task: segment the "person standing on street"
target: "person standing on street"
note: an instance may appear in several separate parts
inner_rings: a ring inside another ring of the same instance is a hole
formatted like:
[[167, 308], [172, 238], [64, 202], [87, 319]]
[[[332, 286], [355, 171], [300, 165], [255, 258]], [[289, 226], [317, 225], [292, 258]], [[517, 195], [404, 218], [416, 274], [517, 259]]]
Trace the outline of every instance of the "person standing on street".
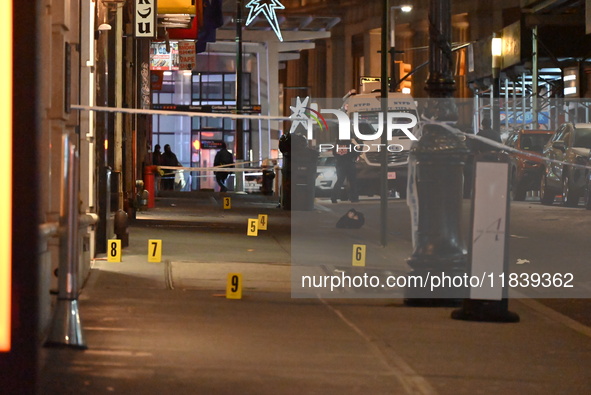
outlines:
[[[225, 142], [222, 142], [221, 149], [216, 154], [214, 161], [214, 167], [222, 166], [225, 167], [230, 167], [225, 165], [230, 165], [234, 163], [233, 156], [227, 149], [227, 146]], [[226, 192], [228, 189], [225, 183], [230, 173], [225, 171], [223, 172], [215, 172], [216, 180], [220, 188], [220, 192]]]
[[[169, 144], [164, 145], [164, 152], [161, 157], [160, 166], [170, 166], [179, 167], [183, 165], [178, 161], [177, 156], [173, 153]], [[162, 169], [164, 174], [161, 181], [162, 189], [165, 190], [174, 190], [175, 176], [175, 169]]]
[[343, 185], [346, 179], [349, 186], [349, 198], [351, 202], [359, 202], [357, 187], [357, 173], [356, 164], [359, 154], [355, 149], [355, 145], [351, 140], [347, 141], [343, 140], [341, 141], [337, 141], [333, 150], [333, 154], [336, 160], [336, 164], [337, 180], [332, 190], [331, 199], [333, 203], [337, 203]]
[[152, 165], [154, 165], [159, 166], [161, 163], [161, 155], [162, 157], [161, 146], [158, 144], [157, 143], [154, 147], [154, 151], [152, 155]]
[[[503, 143], [499, 132], [492, 129], [491, 125], [491, 121], [489, 117], [484, 117], [481, 122], [481, 128], [477, 135], [485, 138], [489, 139], [498, 143]], [[477, 151], [480, 152], [495, 151], [499, 149], [482, 141], [478, 141], [477, 147]]]

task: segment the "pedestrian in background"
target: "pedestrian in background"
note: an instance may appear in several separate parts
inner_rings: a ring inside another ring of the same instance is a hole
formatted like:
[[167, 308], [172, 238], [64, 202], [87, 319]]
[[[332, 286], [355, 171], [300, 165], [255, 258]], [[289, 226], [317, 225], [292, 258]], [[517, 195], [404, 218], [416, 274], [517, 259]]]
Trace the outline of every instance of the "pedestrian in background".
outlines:
[[273, 168], [274, 164], [269, 159], [264, 159], [262, 165], [262, 180], [261, 191], [263, 195], [273, 195], [273, 181], [275, 178], [275, 173]]
[[[162, 153], [161, 151], [161, 147], [158, 143], [154, 146], [154, 150], [152, 154], [152, 165], [156, 166], [160, 166], [161, 162]], [[161, 187], [160, 185], [161, 179], [159, 171], [155, 170], [157, 171], [154, 171], [154, 175], [155, 193], [157, 194]]]
[[[503, 143], [499, 132], [492, 129], [491, 124], [491, 119], [487, 117], [483, 117], [481, 123], [481, 127], [477, 135], [485, 138], [489, 139], [498, 143]], [[476, 146], [477, 152], [495, 151], [499, 149], [479, 140]]]
[[160, 166], [161, 162], [161, 155], [162, 157], [161, 147], [158, 143], [154, 146], [154, 150], [152, 156], [152, 165]]
[[341, 189], [346, 179], [349, 186], [349, 198], [351, 202], [359, 202], [357, 187], [357, 173], [356, 164], [359, 154], [355, 149], [355, 144], [350, 140], [347, 141], [343, 140], [341, 141], [337, 141], [333, 150], [333, 154], [336, 160], [336, 164], [337, 180], [332, 190], [331, 197], [331, 201], [336, 204], [341, 193]]
[[[173, 153], [169, 144], [164, 145], [164, 152], [161, 156], [160, 166], [167, 166], [182, 167], [181, 163], [178, 161], [177, 156]], [[161, 181], [161, 185], [163, 190], [174, 190], [175, 176], [175, 169], [162, 169], [164, 174]]]
[[[222, 166], [229, 167], [223, 165], [230, 165], [234, 163], [233, 156], [227, 149], [227, 146], [225, 142], [222, 142], [221, 149], [216, 154], [214, 161], [214, 167]], [[220, 188], [220, 192], [226, 192], [228, 189], [226, 185], [226, 181], [230, 173], [225, 171], [223, 172], [215, 172], [216, 180]]]

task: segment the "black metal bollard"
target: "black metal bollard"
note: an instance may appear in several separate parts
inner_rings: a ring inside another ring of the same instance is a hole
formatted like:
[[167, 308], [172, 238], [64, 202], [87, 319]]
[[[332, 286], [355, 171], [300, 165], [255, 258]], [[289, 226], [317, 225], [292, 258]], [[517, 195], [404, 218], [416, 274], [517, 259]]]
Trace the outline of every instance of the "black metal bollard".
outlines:
[[416, 163], [414, 179], [418, 201], [418, 226], [415, 236], [415, 244], [413, 253], [407, 262], [412, 269], [409, 275], [404, 296], [404, 304], [412, 306], [458, 306], [469, 290], [452, 281], [453, 278], [463, 277], [466, 273], [468, 264], [468, 257], [461, 229], [463, 186], [463, 169], [469, 150], [460, 136], [438, 125], [426, 125], [421, 140], [411, 149], [410, 163]]
[[305, 137], [299, 134], [288, 134], [280, 137], [279, 147], [284, 155], [284, 166], [282, 172], [283, 181], [281, 202], [284, 209], [291, 210], [309, 211], [314, 209], [315, 185], [318, 152], [308, 147], [308, 143]]
[[281, 136], [279, 140], [279, 148], [283, 155], [283, 165], [281, 170], [282, 174], [282, 181], [280, 197], [281, 207], [285, 210], [291, 210], [291, 140], [291, 135], [292, 134], [288, 133]]

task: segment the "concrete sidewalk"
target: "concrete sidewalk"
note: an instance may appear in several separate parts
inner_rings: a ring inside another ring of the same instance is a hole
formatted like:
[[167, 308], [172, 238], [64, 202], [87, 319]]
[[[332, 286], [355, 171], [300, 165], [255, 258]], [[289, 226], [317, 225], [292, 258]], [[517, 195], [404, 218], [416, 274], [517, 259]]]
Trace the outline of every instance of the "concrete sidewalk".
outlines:
[[[291, 270], [290, 215], [305, 215], [277, 209], [274, 200], [253, 196], [232, 195], [232, 210], [222, 210], [219, 195], [159, 199], [157, 208], [140, 215], [130, 230], [130, 246], [124, 250], [122, 263], [96, 261], [80, 298], [80, 312], [89, 350], [43, 349], [40, 394], [475, 394], [591, 394], [591, 331], [530, 300], [511, 300], [510, 308], [522, 318], [518, 324], [477, 323], [451, 320], [451, 308], [413, 308], [404, 306], [401, 299], [295, 299], [291, 297]], [[384, 262], [399, 262], [397, 270], [404, 271], [404, 260], [409, 252], [408, 234], [401, 234], [404, 221], [392, 226], [392, 244], [381, 250], [372, 245], [371, 201], [359, 205], [369, 213], [367, 233], [359, 234], [346, 230], [331, 242], [335, 246], [364, 238], [373, 254], [371, 261], [377, 268]], [[244, 274], [243, 299], [225, 299], [226, 276], [233, 271]], [[327, 230], [349, 206], [319, 203], [317, 214]], [[269, 214], [269, 229], [256, 237], [246, 236], [247, 219], [263, 213]], [[163, 263], [147, 263], [147, 239], [163, 239]], [[329, 249], [317, 249], [311, 254], [328, 262], [335, 257]], [[331, 232], [322, 232], [330, 243]]]

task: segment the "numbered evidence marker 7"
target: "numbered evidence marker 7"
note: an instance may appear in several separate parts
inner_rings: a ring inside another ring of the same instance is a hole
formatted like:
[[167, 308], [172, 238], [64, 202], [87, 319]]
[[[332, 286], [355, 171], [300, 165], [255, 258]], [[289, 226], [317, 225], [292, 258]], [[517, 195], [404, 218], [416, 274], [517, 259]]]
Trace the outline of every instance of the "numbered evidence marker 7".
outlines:
[[258, 217], [258, 229], [261, 230], [267, 230], [268, 220], [268, 215], [266, 214], [259, 214]]
[[107, 261], [110, 262], [121, 262], [121, 240], [115, 239], [109, 239], [107, 245]]
[[152, 239], [148, 240], [148, 262], [161, 262], [162, 254], [162, 240], [161, 240]]
[[254, 219], [248, 219], [248, 225], [247, 232], [247, 236], [258, 236], [258, 232], [259, 220], [258, 218]]
[[242, 274], [238, 273], [229, 273], [227, 277], [226, 298], [229, 299], [242, 299]]
[[352, 265], [355, 266], [365, 266], [366, 256], [366, 245], [353, 244]]
[[224, 197], [223, 200], [223, 208], [226, 209], [230, 209], [231, 207], [231, 198], [229, 197]]

